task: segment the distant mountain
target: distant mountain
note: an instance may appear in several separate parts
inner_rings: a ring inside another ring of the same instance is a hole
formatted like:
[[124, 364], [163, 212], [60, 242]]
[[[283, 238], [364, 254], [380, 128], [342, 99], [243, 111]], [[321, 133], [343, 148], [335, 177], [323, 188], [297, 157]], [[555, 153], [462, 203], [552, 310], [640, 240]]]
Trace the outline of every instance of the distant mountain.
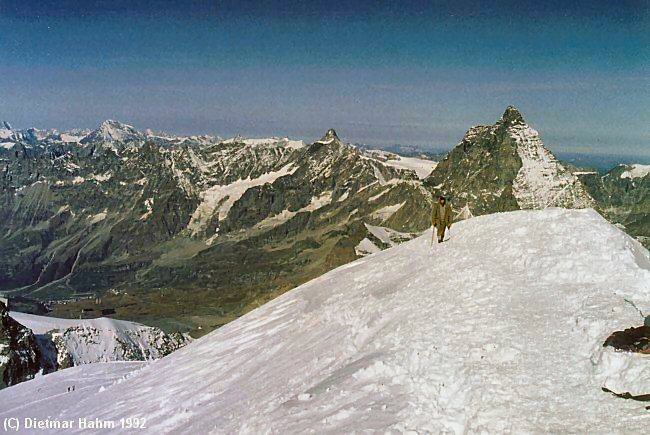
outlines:
[[179, 334], [167, 334], [159, 329], [135, 323], [104, 318], [96, 319], [59, 319], [48, 317], [7, 311], [6, 306], [0, 301], [0, 389], [26, 381], [36, 376], [79, 365], [103, 362], [130, 361], [149, 361], [161, 358], [190, 342], [187, 336]]
[[650, 158], [633, 157], [626, 155], [598, 154], [592, 153], [563, 152], [559, 151], [554, 154], [562, 161], [580, 168], [585, 168], [597, 171], [604, 174], [621, 164], [636, 164], [634, 163], [650, 164]]
[[593, 171], [579, 171], [575, 173], [581, 180], [593, 198], [595, 198], [604, 214], [610, 221], [623, 226], [628, 233], [636, 237], [647, 247], [650, 248], [650, 165], [634, 164], [632, 165], [619, 165], [603, 175]]
[[448, 195], [455, 205], [466, 209], [474, 215], [520, 209], [541, 209], [549, 207], [584, 208], [597, 205], [578, 178], [560, 163], [544, 146], [537, 132], [526, 124], [521, 114], [514, 106], [508, 106], [501, 119], [493, 125], [472, 127], [465, 135], [462, 140], [437, 166], [425, 182], [435, 195]]
[[84, 364], [117, 361], [148, 361], [161, 358], [180, 348], [190, 341], [186, 336], [179, 334], [167, 334], [159, 329], [136, 323], [105, 318], [93, 319], [62, 319], [14, 312], [9, 315], [16, 321], [34, 333], [39, 350], [40, 372], [47, 373]]

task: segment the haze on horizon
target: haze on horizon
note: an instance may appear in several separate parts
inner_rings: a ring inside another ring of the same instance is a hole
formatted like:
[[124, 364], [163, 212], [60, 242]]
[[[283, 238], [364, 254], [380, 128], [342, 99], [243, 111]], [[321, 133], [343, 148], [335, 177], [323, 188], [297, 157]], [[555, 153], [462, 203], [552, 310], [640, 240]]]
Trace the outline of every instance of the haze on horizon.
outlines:
[[409, 144], [441, 149], [456, 144], [470, 125], [493, 123], [510, 103], [516, 105], [552, 151], [626, 155], [650, 158], [650, 0], [601, 1], [547, 2], [499, 0], [494, 2], [466, 1], [347, 2], [249, 1], [157, 1], [4, 0], [0, 6], [0, 118], [19, 128], [94, 128], [105, 119], [116, 119], [142, 129], [149, 128], [170, 133], [260, 136], [289, 136], [313, 141], [333, 126], [345, 141], [378, 145]]

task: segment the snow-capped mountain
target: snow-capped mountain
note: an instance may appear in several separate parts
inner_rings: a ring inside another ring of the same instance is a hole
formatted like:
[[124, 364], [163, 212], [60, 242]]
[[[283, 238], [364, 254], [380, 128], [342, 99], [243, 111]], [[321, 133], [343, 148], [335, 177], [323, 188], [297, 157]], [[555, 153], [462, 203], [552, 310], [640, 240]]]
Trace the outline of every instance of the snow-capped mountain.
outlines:
[[10, 312], [11, 317], [34, 333], [38, 344], [42, 371], [46, 373], [83, 364], [116, 361], [145, 361], [157, 359], [167, 355], [188, 343], [190, 338], [180, 334], [166, 334], [160, 329], [136, 323], [107, 318], [89, 319], [60, 319], [17, 312]]
[[105, 318], [93, 319], [60, 319], [7, 311], [6, 306], [0, 301], [0, 388], [14, 385], [44, 374], [79, 365], [104, 362], [135, 361], [149, 361], [163, 357], [192, 341], [185, 334], [166, 334], [162, 330], [136, 323]]
[[517, 108], [509, 105], [501, 119], [491, 126], [477, 126], [470, 129], [459, 144], [439, 164], [426, 181], [435, 192], [448, 195], [458, 207], [467, 206], [474, 215], [506, 210], [525, 209], [542, 209], [548, 207], [587, 208], [596, 206], [596, 202], [587, 192], [580, 180], [575, 176], [544, 147], [537, 131], [528, 126]]
[[[340, 267], [285, 294], [147, 367], [111, 365], [77, 367], [30, 381], [0, 392], [0, 417], [74, 419], [90, 416], [104, 421], [136, 416], [146, 419], [147, 430], [153, 433], [345, 433], [360, 432], [403, 433], [620, 433], [644, 433], [647, 429], [645, 403], [618, 398], [602, 389], [632, 396], [650, 394], [650, 366], [644, 354], [617, 351], [603, 344], [611, 333], [644, 323], [642, 313], [650, 313], [650, 254], [638, 243], [591, 210], [548, 209], [541, 211], [518, 211], [477, 217], [456, 224], [447, 243], [430, 245], [430, 234]], [[69, 384], [78, 388], [65, 394]]]

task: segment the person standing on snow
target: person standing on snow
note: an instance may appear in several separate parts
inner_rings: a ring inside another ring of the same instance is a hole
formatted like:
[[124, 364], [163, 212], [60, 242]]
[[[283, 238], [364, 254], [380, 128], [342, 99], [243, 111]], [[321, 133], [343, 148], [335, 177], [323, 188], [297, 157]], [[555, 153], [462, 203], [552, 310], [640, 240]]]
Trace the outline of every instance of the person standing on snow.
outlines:
[[452, 210], [450, 204], [448, 204], [444, 196], [440, 196], [437, 202], [433, 205], [432, 216], [432, 227], [437, 230], [438, 242], [439, 244], [443, 241], [445, 230], [450, 228], [452, 224]]

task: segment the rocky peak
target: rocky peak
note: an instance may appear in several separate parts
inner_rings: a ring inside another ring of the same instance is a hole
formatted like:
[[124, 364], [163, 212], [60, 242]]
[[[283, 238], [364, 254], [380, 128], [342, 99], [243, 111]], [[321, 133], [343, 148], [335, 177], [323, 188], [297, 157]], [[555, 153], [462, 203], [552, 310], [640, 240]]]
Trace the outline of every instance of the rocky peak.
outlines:
[[509, 105], [506, 109], [499, 122], [499, 123], [508, 127], [509, 126], [520, 124], [522, 125], [525, 124], [523, 117], [516, 107]]
[[340, 142], [340, 140], [335, 130], [333, 129], [329, 129], [325, 135], [318, 141], [317, 142], [326, 144], [329, 143], [335, 142]]
[[3, 129], [12, 130], [12, 127], [8, 122], [0, 120], [0, 129]]

